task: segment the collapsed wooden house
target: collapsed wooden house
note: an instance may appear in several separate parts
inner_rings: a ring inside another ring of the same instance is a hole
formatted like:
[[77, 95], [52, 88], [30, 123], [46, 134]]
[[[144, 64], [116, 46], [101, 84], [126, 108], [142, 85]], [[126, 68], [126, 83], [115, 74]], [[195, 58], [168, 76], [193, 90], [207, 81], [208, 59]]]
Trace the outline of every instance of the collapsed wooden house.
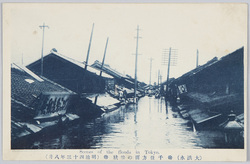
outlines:
[[[77, 93], [78, 97], [75, 97], [74, 102], [75, 108], [79, 110], [74, 111], [82, 117], [86, 118], [93, 117], [101, 114], [107, 111], [103, 111], [102, 108], [108, 109], [108, 106], [112, 106], [115, 100], [113, 97], [109, 98], [114, 100], [109, 102], [112, 104], [107, 104], [103, 107], [96, 105], [105, 97], [99, 96], [97, 100], [92, 102], [89, 98], [94, 96], [97, 94], [104, 94], [111, 88], [113, 88], [114, 83], [114, 79], [112, 75], [107, 74], [102, 70], [102, 76], [100, 76], [101, 70], [95, 68], [91, 66], [86, 67], [85, 62], [80, 62], [65, 56], [51, 49], [51, 53], [44, 57], [43, 62], [43, 76]], [[39, 74], [41, 70], [41, 61], [40, 59], [27, 66], [31, 70]], [[114, 103], [119, 108], [118, 102]]]
[[26, 68], [27, 67], [17, 65], [13, 63], [11, 67], [11, 133], [12, 141], [18, 138], [27, 136], [31, 134], [38, 133], [44, 129], [55, 125], [62, 121], [73, 120], [79, 118], [77, 115], [73, 114], [71, 109], [72, 107], [71, 101], [75, 93], [70, 90], [43, 77], [38, 76]]
[[[113, 84], [113, 77], [105, 73], [101, 74], [103, 75], [99, 77], [100, 71], [90, 66], [87, 67], [86, 71], [84, 62], [80, 62], [71, 58], [65, 56], [55, 51], [51, 50], [51, 53], [47, 55], [43, 58], [43, 76], [69, 89], [79, 94], [94, 93], [100, 93], [105, 91], [108, 86]], [[40, 59], [26, 66], [35, 73], [39, 75], [41, 72], [41, 59]]]

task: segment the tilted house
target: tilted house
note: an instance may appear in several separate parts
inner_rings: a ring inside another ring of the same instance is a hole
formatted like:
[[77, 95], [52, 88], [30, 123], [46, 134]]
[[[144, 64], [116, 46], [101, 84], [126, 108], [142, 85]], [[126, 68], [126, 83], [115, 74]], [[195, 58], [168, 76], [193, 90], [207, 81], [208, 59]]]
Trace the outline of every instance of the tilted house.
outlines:
[[[41, 130], [48, 125], [43, 122], [57, 122], [59, 115], [63, 116], [67, 114], [70, 107], [71, 106], [70, 101], [71, 97], [76, 94], [75, 93], [43, 77], [38, 76], [23, 66], [12, 64], [11, 67], [11, 130], [11, 134], [13, 138], [16, 138], [28, 135], [28, 134], [35, 133]], [[67, 117], [71, 117], [70, 113]]]
[[[113, 77], [104, 73], [103, 72], [101, 77], [100, 75], [100, 70], [98, 70], [90, 66], [87, 67], [87, 72], [85, 69], [85, 63], [77, 61], [52, 50], [50, 54], [46, 55], [43, 59], [43, 76], [69, 89], [81, 95], [83, 94], [90, 93], [99, 93], [104, 92], [107, 87], [108, 83], [113, 79]], [[27, 68], [28, 68], [37, 74], [41, 74], [41, 59], [38, 60], [28, 65]]]
[[[107, 106], [111, 106], [113, 102], [111, 101], [109, 105], [103, 107], [97, 105], [104, 97], [100, 96], [93, 102], [88, 98], [97, 95], [101, 95], [105, 93], [114, 82], [114, 78], [103, 71], [101, 77], [100, 75], [101, 71], [88, 65], [86, 70], [85, 68], [86, 64], [70, 58], [63, 55], [53, 50], [52, 50], [50, 54], [46, 55], [43, 59], [43, 76], [77, 93], [78, 97], [76, 95], [72, 103], [76, 109], [76, 114], [82, 117], [83, 119], [86, 118], [94, 117], [108, 111], [101, 109], [103, 108], [108, 109]], [[30, 69], [36, 73], [40, 74], [41, 68], [41, 60], [37, 60], [37, 61], [27, 66]]]
[[176, 79], [169, 85], [172, 90], [176, 90], [183, 104], [195, 104], [195, 106], [190, 109], [189, 114], [196, 123], [201, 124], [214, 119], [218, 117], [225, 116], [232, 111], [238, 115], [244, 112], [244, 58], [244, 49], [243, 47], [219, 59], [215, 58], [203, 65], [187, 73]]

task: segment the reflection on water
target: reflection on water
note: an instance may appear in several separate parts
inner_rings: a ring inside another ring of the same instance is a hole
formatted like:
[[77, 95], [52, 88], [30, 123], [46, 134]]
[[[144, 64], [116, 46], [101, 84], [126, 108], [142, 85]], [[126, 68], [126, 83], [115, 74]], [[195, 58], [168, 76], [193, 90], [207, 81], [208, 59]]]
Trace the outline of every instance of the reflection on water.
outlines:
[[214, 142], [224, 136], [219, 132], [212, 132], [206, 131], [194, 132], [192, 127], [187, 126], [187, 120], [181, 119], [175, 111], [174, 113], [168, 105], [166, 110], [166, 107], [164, 99], [156, 99], [152, 97], [145, 97], [140, 99], [137, 105], [132, 104], [127, 106], [122, 106], [117, 110], [106, 114], [99, 118], [88, 121], [81, 121], [72, 126], [67, 129], [62, 130], [59, 129], [56, 135], [50, 136], [51, 135], [42, 136], [35, 141], [30, 148], [61, 149], [72, 149], [103, 148], [136, 149], [144, 149], [148, 148], [155, 149], [184, 148], [204, 148], [217, 147], [216, 142]]

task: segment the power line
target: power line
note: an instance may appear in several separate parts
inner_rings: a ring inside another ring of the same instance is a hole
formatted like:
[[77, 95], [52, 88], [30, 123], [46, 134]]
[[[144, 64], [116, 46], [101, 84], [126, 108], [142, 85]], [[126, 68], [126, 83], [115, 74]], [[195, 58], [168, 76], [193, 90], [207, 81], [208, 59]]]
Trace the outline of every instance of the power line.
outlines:
[[[178, 53], [178, 49], [171, 49], [171, 55], [170, 64], [171, 66], [175, 66], [177, 65]], [[163, 49], [162, 58], [161, 64], [166, 66], [167, 64], [168, 66], [169, 61], [169, 57], [170, 56], [166, 55], [170, 53], [170, 50], [168, 49]]]
[[[166, 91], [168, 92], [169, 77], [170, 71], [170, 66], [176, 66], [178, 57], [178, 51], [177, 49], [173, 49], [170, 47], [169, 49], [165, 49], [163, 50], [162, 61], [162, 65], [168, 65], [167, 74], [167, 80]], [[168, 53], [168, 58], [167, 56]]]

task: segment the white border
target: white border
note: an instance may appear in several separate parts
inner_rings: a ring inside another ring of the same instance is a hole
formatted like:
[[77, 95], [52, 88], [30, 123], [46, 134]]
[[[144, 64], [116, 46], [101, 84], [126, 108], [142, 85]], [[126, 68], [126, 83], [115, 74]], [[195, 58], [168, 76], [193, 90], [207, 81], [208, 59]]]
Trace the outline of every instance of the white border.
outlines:
[[[53, 0], [49, 1], [49, 0], [44, 1], [40, 0], [34, 0], [30, 1], [26, 0], [0, 0], [0, 3], [8, 2], [8, 3], [12, 2], [16, 3], [17, 2], [50, 2], [48, 3], [54, 2], [58, 3], [59, 2], [79, 2], [94, 3], [92, 2], [99, 3], [128, 3], [135, 3], [133, 2], [140, 3], [161, 3], [165, 2], [170, 3], [245, 3], [250, 4], [250, 2], [246, 0], [203, 0], [202, 2], [199, 0], [164, 0], [166, 1], [160, 0], [155, 1], [149, 0], [144, 0], [130, 1], [132, 0], [127, 1], [123, 1], [119, 0], [115, 1], [93, 0], [94, 1], [86, 0]], [[1, 63], [1, 89], [2, 93], [3, 93], [4, 86], [3, 88], [4, 83], [2, 83], [3, 77], [3, 51], [2, 47], [4, 46], [1, 44], [0, 49], [2, 53], [1, 54], [0, 65]], [[34, 161], [14, 161], [5, 161], [4, 162], [2, 158], [1, 159], [0, 163], [16, 163], [14, 162], [23, 163], [30, 163], [30, 162], [34, 163]], [[1, 149], [1, 157], [3, 157], [3, 146], [2, 148], [3, 141], [2, 137], [3, 133], [2, 129], [0, 137], [1, 141], [0, 143]], [[249, 46], [249, 7], [248, 9], [248, 50]], [[250, 163], [250, 155], [249, 151], [248, 151], [247, 155], [247, 162], [245, 163]], [[0, 104], [2, 104], [3, 104], [3, 96], [7, 96], [2, 94], [1, 93], [1, 97]], [[0, 117], [3, 118], [3, 109], [2, 105], [1, 106], [1, 112]], [[248, 75], [250, 69], [249, 66], [245, 69], [246, 70]], [[2, 44], [2, 39], [3, 33], [1, 29], [1, 42]], [[96, 161], [93, 163], [103, 163], [103, 161]], [[250, 150], [249, 149], [249, 142], [247, 142], [247, 150]], [[49, 161], [38, 162], [38, 161], [35, 163], [46, 163]], [[247, 119], [247, 127], [249, 127], [249, 119]], [[0, 126], [3, 130], [3, 125], [1, 120]], [[247, 136], [247, 141], [249, 141], [249, 130]], [[248, 101], [249, 97], [247, 100], [247, 110], [249, 106]], [[249, 110], [247, 113], [247, 118], [250, 118], [249, 115]], [[73, 161], [76, 162], [89, 162], [87, 161]], [[58, 162], [50, 161], [50, 163], [60, 163]], [[247, 83], [248, 85], [249, 83], [249, 78], [248, 76]], [[134, 162], [122, 162], [125, 163], [136, 163]], [[249, 88], [247, 88], [247, 93], [249, 93]], [[74, 162], [72, 161], [68, 161], [69, 163]], [[2, 5], [0, 10], [2, 11]], [[3, 15], [1, 11], [1, 17]], [[141, 161], [140, 161], [140, 163], [145, 163]], [[111, 162], [113, 163], [119, 163], [117, 162]], [[104, 161], [106, 162], [110, 162], [111, 161]], [[235, 163], [240, 163], [238, 162], [232, 162]], [[248, 57], [248, 62], [250, 61]], [[186, 162], [189, 163], [191, 162]]]

